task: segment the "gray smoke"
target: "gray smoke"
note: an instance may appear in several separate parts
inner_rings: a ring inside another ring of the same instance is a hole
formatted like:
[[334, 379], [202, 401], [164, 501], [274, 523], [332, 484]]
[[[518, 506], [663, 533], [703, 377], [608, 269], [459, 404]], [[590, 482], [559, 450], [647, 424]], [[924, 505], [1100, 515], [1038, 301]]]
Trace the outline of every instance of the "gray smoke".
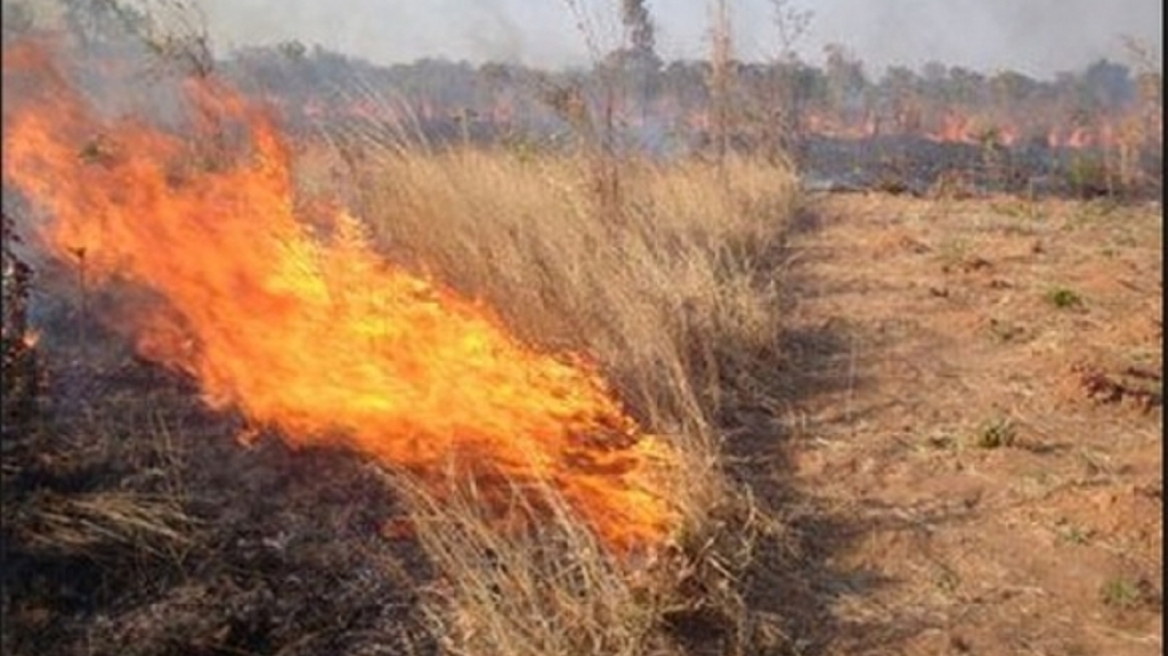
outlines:
[[[1062, 70], [1080, 69], [1102, 56], [1121, 61], [1127, 56], [1120, 37], [1132, 34], [1158, 52], [1162, 51], [1162, 3], [1157, 0], [886, 0], [792, 0], [792, 5], [814, 12], [808, 33], [799, 45], [799, 55], [812, 62], [822, 62], [824, 45], [838, 41], [862, 58], [868, 71], [878, 73], [887, 65], [905, 65], [918, 69], [930, 60], [988, 72], [1010, 67], [1036, 77], [1049, 77]], [[275, 43], [292, 38], [384, 64], [437, 56], [474, 62], [502, 59], [546, 67], [587, 64], [591, 56], [566, 0], [430, 0], [423, 2], [383, 0], [201, 0], [221, 53], [231, 46]], [[709, 53], [709, 0], [575, 0], [591, 16], [603, 16], [633, 44], [654, 48], [663, 59], [706, 57]], [[733, 0], [730, 7], [735, 26], [735, 52], [742, 58], [763, 58], [774, 53], [777, 38], [771, 0]]]
[[821, 44], [833, 41], [844, 43], [874, 69], [897, 64], [918, 68], [930, 60], [989, 72], [1010, 67], [1030, 75], [1048, 77], [1062, 70], [1079, 69], [1100, 58], [1123, 59], [1126, 55], [1120, 38], [1126, 34], [1140, 38], [1159, 51], [1162, 47], [1162, 3], [1157, 0], [1120, 0], [1108, 3], [1086, 0], [888, 0], [862, 3], [856, 0], [827, 0], [813, 7], [816, 13], [811, 36]]

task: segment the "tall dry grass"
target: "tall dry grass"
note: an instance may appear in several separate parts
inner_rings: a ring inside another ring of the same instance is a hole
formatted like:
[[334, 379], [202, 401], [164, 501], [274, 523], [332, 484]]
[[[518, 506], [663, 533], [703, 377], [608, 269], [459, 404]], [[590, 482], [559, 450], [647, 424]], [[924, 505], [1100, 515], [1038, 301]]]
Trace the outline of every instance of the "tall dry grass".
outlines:
[[[717, 180], [717, 165], [694, 159], [661, 166], [644, 161], [624, 161], [620, 170], [624, 192], [621, 206], [614, 213], [598, 200], [587, 158], [474, 150], [439, 153], [388, 151], [366, 157], [360, 167], [346, 169], [345, 178], [359, 193], [349, 200], [370, 224], [379, 243], [394, 261], [430, 270], [449, 285], [490, 303], [526, 341], [545, 347], [583, 350], [600, 362], [643, 421], [663, 431], [697, 428], [729, 400], [725, 379], [749, 372], [759, 355], [773, 348], [780, 318], [775, 308], [780, 283], [772, 275], [784, 222], [797, 204], [796, 178], [788, 169], [730, 157], [725, 180]], [[326, 153], [315, 153], [317, 159], [303, 168], [304, 176], [318, 178], [322, 168], [341, 164]]]
[[522, 339], [541, 348], [582, 352], [598, 362], [628, 407], [649, 431], [670, 436], [684, 456], [672, 486], [686, 519], [669, 545], [633, 568], [609, 555], [549, 489], [549, 505], [558, 510], [537, 535], [502, 535], [478, 512], [472, 485], [461, 499], [440, 506], [415, 487], [411, 494], [422, 543], [445, 576], [435, 617], [451, 654], [647, 654], [669, 649], [663, 629], [671, 616], [713, 612], [727, 635], [741, 635], [742, 612], [733, 587], [733, 573], [747, 561], [752, 532], [766, 525], [727, 482], [719, 459], [718, 418], [739, 405], [764, 403], [780, 328], [778, 267], [781, 235], [798, 202], [797, 180], [790, 169], [731, 156], [713, 163], [695, 159], [662, 164], [637, 159], [617, 162], [622, 192], [618, 208], [597, 187], [591, 157], [463, 148], [440, 152], [381, 146], [371, 140], [343, 158], [332, 148], [311, 149], [301, 161], [301, 187], [322, 190], [329, 170], [344, 179], [353, 208], [369, 221], [377, 242], [394, 261], [425, 270], [458, 290], [487, 301]]
[[[483, 512], [472, 481], [457, 481], [465, 492], [438, 503], [407, 478], [395, 481], [411, 503], [421, 543], [443, 576], [431, 586], [432, 629], [448, 653], [509, 656], [670, 653], [678, 648], [666, 627], [699, 616], [725, 637], [726, 652], [740, 654], [746, 614], [734, 587], [734, 572], [749, 559], [752, 534], [768, 527], [723, 477], [717, 441], [718, 415], [765, 396], [780, 325], [777, 268], [780, 235], [797, 202], [796, 179], [790, 169], [734, 157], [728, 150], [724, 115], [717, 161], [685, 160], [664, 165], [636, 159], [618, 160], [595, 144], [611, 131], [611, 114], [604, 135], [591, 137], [577, 157], [465, 148], [443, 152], [384, 145], [374, 134], [344, 148], [320, 144], [302, 157], [300, 183], [305, 195], [342, 191], [349, 205], [368, 221], [377, 242], [394, 261], [429, 271], [446, 283], [493, 306], [520, 337], [539, 348], [581, 350], [599, 363], [630, 409], [648, 431], [671, 436], [682, 456], [672, 489], [685, 518], [672, 540], [640, 563], [628, 563], [610, 554], [550, 488], [541, 507], [555, 510], [531, 532], [501, 532]], [[37, 536], [88, 551], [100, 538], [120, 544], [155, 540], [168, 549], [184, 541], [191, 522], [169, 499], [123, 495], [58, 501], [37, 515], [51, 520]], [[729, 114], [725, 75], [718, 80], [721, 115]], [[729, 42], [723, 44], [722, 69], [729, 60]], [[176, 44], [180, 57], [191, 44]]]

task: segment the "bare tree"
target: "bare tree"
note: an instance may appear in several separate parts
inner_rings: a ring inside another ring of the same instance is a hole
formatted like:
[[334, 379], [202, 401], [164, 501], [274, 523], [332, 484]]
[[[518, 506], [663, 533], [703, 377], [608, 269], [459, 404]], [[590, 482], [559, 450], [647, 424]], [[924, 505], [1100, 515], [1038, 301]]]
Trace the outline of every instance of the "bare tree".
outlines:
[[82, 48], [89, 50], [119, 50], [139, 46], [155, 57], [153, 62], [161, 73], [177, 70], [182, 75], [192, 74], [205, 78], [213, 69], [213, 59], [205, 18], [196, 4], [188, 0], [141, 0], [134, 2], [123, 0], [55, 0], [59, 7], [62, 19], [69, 32]]
[[764, 112], [763, 142], [768, 161], [774, 162], [784, 156], [792, 156], [799, 161], [804, 145], [804, 116], [808, 99], [802, 79], [804, 66], [797, 53], [797, 44], [807, 35], [813, 15], [810, 10], [798, 8], [791, 0], [771, 0], [773, 11], [773, 19], [778, 39], [778, 51], [772, 56], [768, 88], [768, 111]]
[[730, 95], [732, 83], [732, 30], [727, 0], [717, 0], [713, 10], [711, 37], [711, 65], [708, 83], [710, 90], [712, 109], [711, 126], [717, 160], [721, 164], [728, 153], [731, 128], [731, 118]]
[[633, 51], [644, 53], [653, 53], [655, 49], [655, 28], [644, 0], [622, 0], [622, 21], [628, 34], [627, 39]]

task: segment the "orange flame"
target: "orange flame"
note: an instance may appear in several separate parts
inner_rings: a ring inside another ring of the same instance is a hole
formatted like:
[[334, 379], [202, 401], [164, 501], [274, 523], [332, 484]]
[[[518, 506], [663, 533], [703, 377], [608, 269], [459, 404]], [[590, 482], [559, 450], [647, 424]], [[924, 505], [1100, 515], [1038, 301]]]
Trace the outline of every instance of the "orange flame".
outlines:
[[[370, 249], [358, 221], [342, 211], [327, 221], [331, 237], [316, 237], [294, 213], [289, 149], [265, 113], [228, 89], [204, 81], [185, 88], [194, 105], [244, 123], [250, 134], [250, 154], [231, 163], [191, 164], [190, 142], [133, 120], [103, 123], [70, 88], [53, 89], [6, 117], [3, 174], [53, 217], [38, 235], [61, 258], [84, 247], [87, 270], [98, 282], [125, 279], [162, 293], [170, 309], [122, 319], [143, 355], [197, 376], [209, 405], [239, 408], [255, 423], [277, 427], [295, 445], [343, 442], [388, 464], [421, 474], [440, 495], [449, 465], [470, 463], [476, 474], [550, 485], [617, 551], [654, 544], [676, 525], [677, 512], [664, 490], [663, 468], [674, 462], [675, 453], [659, 438], [645, 434], [621, 407], [594, 368], [577, 357], [553, 357], [520, 344], [489, 309], [425, 279], [387, 264]], [[5, 55], [5, 65], [41, 61]]]

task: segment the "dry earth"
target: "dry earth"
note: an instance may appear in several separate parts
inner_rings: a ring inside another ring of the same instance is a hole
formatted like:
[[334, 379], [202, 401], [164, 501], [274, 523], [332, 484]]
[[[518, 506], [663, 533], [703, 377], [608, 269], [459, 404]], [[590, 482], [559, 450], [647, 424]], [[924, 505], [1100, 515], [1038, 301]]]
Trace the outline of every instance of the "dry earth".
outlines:
[[797, 654], [1156, 654], [1162, 651], [1162, 210], [1160, 204], [1126, 207], [1108, 203], [1003, 199], [935, 200], [855, 194], [818, 199], [792, 235], [786, 406], [744, 421], [753, 437], [755, 488], [772, 483], [797, 537], [786, 572], [757, 583], [756, 598], [782, 598], [771, 606], [783, 618]]

